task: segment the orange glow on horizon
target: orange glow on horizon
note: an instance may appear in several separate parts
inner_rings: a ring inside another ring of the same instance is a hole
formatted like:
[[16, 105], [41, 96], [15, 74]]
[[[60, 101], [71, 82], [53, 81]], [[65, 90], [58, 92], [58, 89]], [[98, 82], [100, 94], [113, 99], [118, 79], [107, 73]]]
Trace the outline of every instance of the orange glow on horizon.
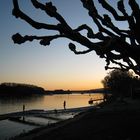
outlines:
[[84, 82], [78, 81], [76, 82], [66, 82], [62, 83], [64, 82], [60, 83], [47, 83], [49, 84], [42, 83], [40, 86], [47, 90], [55, 90], [59, 89], [68, 90], [87, 90], [99, 88], [103, 88], [103, 87], [102, 83], [98, 81], [96, 82], [91, 81], [89, 82]]

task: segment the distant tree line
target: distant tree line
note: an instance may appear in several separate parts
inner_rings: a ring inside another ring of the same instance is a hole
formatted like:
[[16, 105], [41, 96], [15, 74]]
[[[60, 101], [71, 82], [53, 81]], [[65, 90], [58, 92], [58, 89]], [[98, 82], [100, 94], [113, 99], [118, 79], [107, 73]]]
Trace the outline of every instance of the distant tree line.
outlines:
[[106, 75], [103, 81], [102, 79], [102, 82], [104, 86], [104, 88], [111, 92], [113, 96], [114, 97], [134, 97], [132, 98], [136, 97], [140, 97], [140, 79], [139, 77], [134, 75], [132, 72], [126, 71], [116, 70], [112, 70], [114, 71], [109, 72], [107, 76]]
[[49, 94], [71, 94], [73, 92], [69, 90], [57, 89], [59, 90], [52, 90], [54, 91], [47, 90], [46, 93]]
[[12, 83], [1, 83], [0, 86], [0, 95], [20, 95], [18, 96], [23, 95], [27, 95], [40, 94], [44, 94], [45, 92], [45, 90], [41, 87], [39, 87], [34, 85], [26, 84]]

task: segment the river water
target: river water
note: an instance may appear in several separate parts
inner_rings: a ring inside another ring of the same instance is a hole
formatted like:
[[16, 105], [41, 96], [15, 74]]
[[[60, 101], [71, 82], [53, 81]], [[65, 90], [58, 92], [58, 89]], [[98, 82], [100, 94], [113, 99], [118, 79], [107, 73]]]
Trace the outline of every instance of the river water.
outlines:
[[[66, 102], [66, 108], [73, 108], [89, 106], [88, 102], [91, 98], [94, 99], [101, 99], [103, 98], [103, 94], [97, 94], [93, 93], [95, 94], [70, 94], [50, 95], [46, 95], [27, 97], [1, 97], [0, 95], [0, 114], [3, 114], [13, 112], [22, 111], [23, 109], [23, 105], [25, 105], [25, 110], [37, 109], [52, 110], [56, 109], [60, 109], [64, 108], [63, 103], [65, 100]], [[12, 121], [12, 120], [7, 119], [5, 120], [0, 120], [0, 140], [3, 140], [11, 138], [23, 133], [25, 133], [29, 131], [39, 127], [39, 126], [30, 125]], [[56, 123], [58, 121], [56, 120], [55, 120], [47, 118], [42, 118], [35, 116], [26, 116], [25, 118], [26, 122], [34, 122], [37, 124], [43, 125], [47, 125], [52, 123]], [[67, 113], [63, 114], [53, 114], [55, 115], [50, 117], [58, 118], [63, 120], [66, 119], [71, 118], [76, 114], [70, 113]]]
[[66, 108], [73, 108], [80, 107], [89, 106], [88, 102], [91, 98], [94, 99], [98, 99], [103, 98], [103, 94], [83, 94], [76, 94], [72, 93], [74, 94], [69, 94], [51, 95], [45, 95], [29, 97], [23, 97], [25, 98], [20, 97], [16, 98], [16, 97], [11, 98], [7, 97], [0, 97], [0, 114], [10, 113], [13, 112], [22, 111], [23, 107], [24, 104], [25, 106], [25, 110], [38, 109], [52, 110], [53, 109], [62, 109], [63, 107], [63, 103], [65, 99], [66, 103]]

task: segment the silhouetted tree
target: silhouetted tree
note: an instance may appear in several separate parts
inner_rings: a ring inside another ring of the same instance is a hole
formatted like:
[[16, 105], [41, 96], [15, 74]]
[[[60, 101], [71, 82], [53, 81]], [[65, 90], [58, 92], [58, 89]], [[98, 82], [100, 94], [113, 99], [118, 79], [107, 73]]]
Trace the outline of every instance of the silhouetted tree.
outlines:
[[0, 86], [0, 95], [16, 95], [20, 96], [22, 95], [24, 96], [38, 94], [38, 95], [42, 95], [46, 92], [45, 91], [42, 87], [40, 87], [33, 85], [26, 84], [12, 83], [1, 83]]
[[119, 70], [114, 70], [110, 72], [109, 72], [107, 76], [106, 75], [103, 81], [102, 79], [102, 82], [104, 86], [106, 89], [110, 89], [114, 97], [115, 95], [115, 97], [122, 96], [120, 97], [127, 96], [131, 96], [131, 91], [133, 86], [133, 89], [135, 86], [135, 88], [137, 87], [133, 84], [136, 83], [138, 84], [139, 83], [138, 80], [136, 80], [135, 76], [130, 72], [123, 71]]
[[[89, 15], [93, 21], [97, 26], [98, 32], [95, 32], [91, 27], [86, 24], [82, 24], [78, 27], [74, 29], [67, 23], [63, 16], [59, 14], [56, 7], [50, 2], [43, 4], [36, 0], [30, 0], [35, 8], [40, 9], [45, 12], [48, 16], [55, 18], [59, 22], [57, 25], [37, 22], [23, 12], [21, 10], [18, 3], [18, 0], [13, 0], [14, 9], [13, 10], [13, 14], [16, 18], [20, 18], [25, 21], [36, 29], [43, 29], [47, 30], [58, 31], [58, 34], [47, 36], [38, 36], [34, 35], [34, 36], [30, 35], [22, 36], [18, 33], [14, 34], [12, 38], [14, 42], [19, 44], [23, 43], [27, 41], [39, 40], [41, 45], [49, 45], [52, 40], [59, 38], [67, 38], [71, 40], [79, 43], [88, 49], [81, 51], [77, 51], [74, 43], [69, 43], [69, 47], [71, 51], [72, 51], [76, 54], [85, 54], [90, 52], [95, 51], [97, 55], [101, 58], [105, 58], [106, 62], [105, 69], [116, 69], [127, 70], [131, 69], [135, 71], [140, 76], [140, 27], [139, 29], [140, 23], [140, 11], [138, 3], [134, 0], [128, 0], [128, 4], [131, 9], [131, 11], [126, 8], [123, 0], [117, 0], [117, 10], [112, 6], [105, 0], [100, 0], [96, 1], [100, 3], [102, 7], [107, 10], [110, 14], [105, 14], [101, 15], [101, 14], [98, 10], [95, 5], [95, 1], [93, 0], [79, 0], [82, 2], [83, 6], [87, 11]], [[115, 25], [113, 21], [114, 19], [117, 21], [128, 23], [128, 27], [125, 29], [121, 29]], [[80, 33], [84, 30], [88, 31], [86, 35]], [[95, 41], [94, 39], [98, 39], [99, 41]], [[115, 64], [115, 67], [111, 65], [111, 64]]]

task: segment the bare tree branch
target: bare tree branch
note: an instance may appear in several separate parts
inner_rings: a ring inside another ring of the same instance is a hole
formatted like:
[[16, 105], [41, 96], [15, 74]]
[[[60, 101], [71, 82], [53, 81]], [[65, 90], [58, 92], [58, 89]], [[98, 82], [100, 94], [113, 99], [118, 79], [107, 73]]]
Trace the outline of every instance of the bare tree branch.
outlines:
[[101, 3], [103, 7], [111, 13], [116, 20], [121, 21], [126, 21], [127, 19], [127, 17], [118, 15], [118, 14], [115, 9], [106, 2], [106, 0], [98, 0], [99, 2], [100, 3]]
[[76, 46], [72, 43], [70, 43], [69, 46], [70, 50], [74, 52], [76, 54], [85, 54], [90, 52], [94, 50], [90, 49], [82, 51], [76, 51]]
[[[103, 9], [107, 10], [113, 17], [113, 19], [108, 14], [104, 13], [102, 16], [99, 11], [95, 5], [95, 0], [79, 0], [82, 2], [83, 6], [88, 12], [89, 15], [97, 26], [98, 31], [96, 32], [91, 27], [86, 24], [82, 24], [76, 28], [72, 29], [65, 19], [58, 12], [56, 7], [50, 2], [43, 4], [37, 0], [30, 0], [35, 8], [40, 9], [46, 13], [49, 17], [53, 17], [58, 21], [58, 25], [53, 24], [41, 23], [34, 20], [20, 10], [18, 0], [13, 0], [13, 4], [14, 8], [13, 10], [13, 14], [16, 18], [20, 18], [25, 21], [35, 29], [43, 29], [47, 30], [58, 31], [58, 34], [48, 36], [48, 35], [44, 36], [40, 36], [36, 35], [32, 36], [22, 36], [18, 33], [12, 36], [13, 42], [19, 44], [23, 43], [27, 41], [39, 40], [41, 45], [48, 45], [55, 39], [62, 38], [67, 38], [80, 44], [86, 47], [86, 49], [81, 51], [77, 51], [74, 43], [69, 43], [69, 49], [76, 54], [85, 54], [95, 50], [96, 54], [105, 59], [106, 63], [105, 69], [119, 69], [126, 70], [133, 69], [136, 73], [140, 75], [140, 27], [139, 29], [140, 23], [140, 10], [139, 6], [135, 0], [129, 0], [129, 5], [132, 10], [132, 14], [128, 12], [124, 4], [124, 0], [118, 0], [117, 3], [118, 10], [114, 9], [106, 0], [97, 0], [101, 5]], [[124, 21], [128, 23], [128, 27], [123, 30], [116, 26], [113, 20], [122, 22]], [[82, 35], [80, 32], [84, 30], [88, 31], [86, 35]], [[117, 67], [111, 67], [112, 62]], [[119, 10], [122, 14], [120, 16], [118, 13]], [[94, 39], [100, 40], [95, 42]], [[115, 54], [114, 51], [118, 53], [119, 54]]]
[[16, 34], [12, 36], [12, 40], [13, 38], [14, 43], [21, 44], [27, 41], [40, 40], [40, 44], [46, 46], [46, 45], [50, 45], [50, 42], [55, 39], [62, 37], [66, 37], [64, 35], [60, 35], [46, 36], [31, 36], [25, 35], [27, 36], [22, 36], [18, 33], [16, 33]]
[[59, 30], [58, 26], [54, 25], [47, 24], [41, 23], [35, 21], [25, 14], [19, 9], [18, 0], [13, 0], [14, 8], [12, 12], [12, 13], [16, 18], [20, 18], [27, 22], [28, 23], [32, 26], [37, 29], [42, 29], [55, 30], [59, 31]]

